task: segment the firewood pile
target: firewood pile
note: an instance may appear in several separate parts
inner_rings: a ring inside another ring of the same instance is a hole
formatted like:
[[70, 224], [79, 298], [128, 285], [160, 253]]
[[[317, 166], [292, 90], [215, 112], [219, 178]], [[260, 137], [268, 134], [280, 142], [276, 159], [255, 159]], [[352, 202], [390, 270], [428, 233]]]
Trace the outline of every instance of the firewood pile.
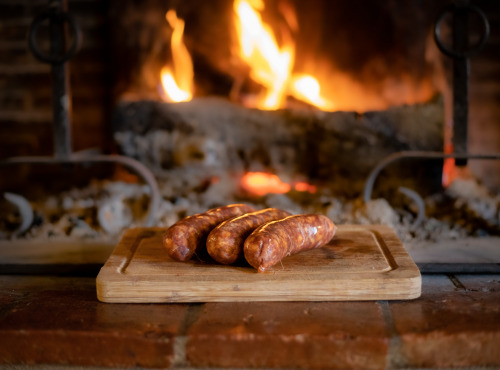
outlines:
[[[117, 106], [114, 121], [114, 138], [123, 153], [140, 161], [156, 171], [159, 176], [175, 171], [189, 182], [193, 171], [241, 173], [247, 171], [266, 171], [287, 179], [302, 178], [323, 183], [338, 194], [354, 197], [361, 192], [369, 172], [383, 159], [391, 153], [403, 150], [443, 151], [444, 115], [441, 99], [418, 105], [395, 107], [390, 109], [359, 114], [355, 112], [326, 112], [309, 109], [266, 111], [245, 108], [224, 99], [212, 98], [201, 98], [185, 103], [171, 104], [154, 101], [123, 101]], [[391, 182], [410, 187], [418, 187], [420, 191], [431, 192], [440, 187], [441, 162], [407, 162], [403, 165], [396, 165], [384, 172], [384, 181], [380, 189], [390, 189]]]
[[[285, 111], [267, 112], [243, 108], [222, 100], [202, 99], [183, 104], [168, 104], [151, 101], [125, 101], [118, 105], [114, 122], [114, 138], [121, 152], [137, 159], [153, 170], [157, 179], [162, 197], [155, 216], [157, 226], [168, 227], [183, 217], [225, 204], [246, 202], [258, 209], [271, 207], [283, 209], [293, 213], [323, 213], [339, 224], [385, 224], [393, 227], [402, 241], [456, 239], [468, 236], [500, 235], [500, 196], [491, 194], [473, 178], [458, 179], [445, 189], [441, 188], [441, 164], [413, 163], [396, 166], [381, 174], [372, 201], [365, 204], [361, 198], [362, 187], [370, 170], [387, 155], [398, 150], [442, 150], [443, 115], [441, 102], [431, 102], [425, 105], [393, 108], [382, 112], [369, 112], [362, 115], [350, 112]], [[118, 239], [125, 229], [141, 225], [149, 205], [149, 188], [132, 175], [123, 180], [93, 180], [86, 186], [29, 199], [34, 216], [27, 230], [19, 232], [23, 211], [2, 199], [0, 223], [0, 240], [29, 239]], [[250, 171], [262, 171], [277, 174], [284, 182], [305, 181], [314, 184], [315, 192], [291, 190], [282, 194], [255, 195], [242, 188], [241, 178]], [[423, 195], [426, 207], [426, 218], [418, 228], [412, 228], [418, 210], [410, 201], [397, 199], [394, 188], [401, 185], [409, 186]]]

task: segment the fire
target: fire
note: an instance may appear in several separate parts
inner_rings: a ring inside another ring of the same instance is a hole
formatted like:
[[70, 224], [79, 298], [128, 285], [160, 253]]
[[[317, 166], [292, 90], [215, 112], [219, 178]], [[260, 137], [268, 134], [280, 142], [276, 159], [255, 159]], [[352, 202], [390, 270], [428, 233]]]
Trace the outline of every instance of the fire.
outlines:
[[[236, 44], [232, 47], [233, 55], [231, 60], [240, 60], [248, 69], [248, 77], [261, 87], [261, 91], [251, 96], [240, 97], [246, 106], [269, 110], [273, 110], [289, 106], [291, 97], [316, 107], [324, 111], [343, 110], [355, 110], [359, 112], [370, 110], [385, 109], [391, 105], [412, 104], [429, 100], [436, 92], [430, 81], [418, 82], [407, 76], [397, 77], [388, 77], [381, 82], [375, 76], [370, 89], [370, 77], [360, 79], [335, 68], [328, 61], [314, 55], [308, 56], [306, 52], [297, 63], [302, 70], [295, 70], [296, 56], [296, 36], [299, 31], [299, 23], [290, 1], [277, 1], [281, 21], [273, 24], [274, 28], [262, 20], [265, 7], [264, 0], [234, 0], [233, 7]], [[194, 75], [192, 59], [183, 40], [185, 23], [183, 19], [177, 17], [175, 10], [169, 10], [165, 16], [168, 23], [173, 29], [170, 41], [172, 60], [161, 69], [161, 94], [165, 101], [172, 102], [190, 101], [194, 92]], [[374, 59], [364, 68], [366, 76], [379, 75], [379, 60]], [[231, 97], [237, 97], [237, 89], [241, 84], [241, 76], [232, 76], [236, 78]], [[236, 68], [236, 75], [245, 68]]]
[[317, 188], [315, 186], [305, 182], [298, 182], [294, 184], [294, 189], [297, 191], [302, 192], [306, 192], [306, 191], [312, 194], [316, 193]]
[[183, 19], [178, 18], [175, 10], [169, 10], [166, 14], [166, 20], [173, 29], [171, 40], [172, 60], [173, 67], [167, 66], [163, 67], [161, 71], [161, 79], [165, 100], [176, 102], [188, 101], [192, 99], [193, 93], [193, 84], [194, 76], [192, 59], [183, 41], [183, 36], [185, 23]]
[[300, 75], [298, 76], [294, 76], [292, 82], [291, 87], [291, 91], [294, 97], [307, 102], [321, 109], [326, 111], [333, 110], [333, 104], [323, 98], [321, 95], [319, 82], [313, 76], [307, 75]]
[[292, 96], [324, 110], [331, 110], [334, 105], [320, 96], [320, 86], [318, 80], [310, 75], [304, 75], [296, 76], [292, 75], [295, 55], [295, 45], [291, 37], [287, 37], [284, 45], [280, 47], [270, 26], [263, 22], [260, 13], [264, 8], [263, 0], [235, 0], [234, 9], [236, 16], [235, 23], [240, 46], [239, 56], [250, 68], [250, 77], [266, 89], [264, 94], [256, 98], [255, 107], [268, 110], [281, 108], [285, 105], [287, 95]]
[[250, 77], [266, 88], [267, 92], [256, 101], [256, 107], [263, 109], [277, 109], [283, 104], [288, 80], [293, 65], [294, 49], [294, 45], [290, 43], [280, 48], [271, 28], [263, 23], [260, 13], [258, 12], [264, 9], [264, 3], [260, 0], [250, 2], [243, 0], [236, 0], [234, 3], [234, 10], [237, 16], [236, 28], [241, 48], [240, 56], [251, 68]]
[[[447, 187], [456, 179], [457, 175], [457, 168], [455, 165], [455, 159], [453, 158], [445, 158], [444, 161], [443, 165], [442, 184], [444, 187]], [[444, 149], [445, 153], [452, 153], [453, 151], [453, 144], [451, 143], [446, 143]]]
[[250, 193], [255, 195], [262, 196], [271, 193], [276, 193], [281, 194], [289, 192], [291, 190], [291, 186], [289, 184], [282, 182], [280, 178], [276, 175], [262, 172], [249, 172], [244, 175], [241, 180], [241, 184], [244, 190]]
[[296, 182], [293, 186], [281, 180], [277, 175], [264, 172], [251, 172], [244, 174], [241, 180], [241, 187], [247, 192], [259, 196], [263, 196], [270, 193], [281, 194], [287, 193], [293, 189], [300, 192], [304, 192], [315, 193], [317, 189], [314, 185], [309, 184], [305, 182]]

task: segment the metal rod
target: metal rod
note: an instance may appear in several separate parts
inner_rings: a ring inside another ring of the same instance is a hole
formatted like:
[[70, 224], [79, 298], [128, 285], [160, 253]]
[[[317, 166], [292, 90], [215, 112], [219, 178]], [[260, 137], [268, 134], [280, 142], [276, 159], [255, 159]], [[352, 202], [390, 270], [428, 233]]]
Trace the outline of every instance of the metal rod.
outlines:
[[[71, 142], [71, 100], [69, 84], [69, 70], [68, 63], [64, 62], [53, 62], [51, 71], [53, 91], [53, 114], [54, 154], [56, 158], [64, 159], [69, 157], [72, 151]], [[67, 26], [63, 19], [57, 15], [67, 11], [67, 0], [52, 0], [50, 6], [53, 13], [50, 18], [50, 48], [51, 54], [56, 56], [64, 54], [66, 50]]]
[[375, 181], [382, 170], [390, 164], [394, 162], [405, 158], [428, 159], [444, 159], [449, 158], [487, 160], [496, 160], [500, 159], [500, 153], [486, 154], [469, 154], [449, 153], [426, 151], [400, 151], [392, 154], [383, 159], [371, 172], [368, 177], [364, 187], [363, 196], [364, 201], [367, 202], [371, 200], [371, 196], [375, 182]]
[[398, 191], [406, 196], [413, 201], [416, 205], [418, 210], [417, 212], [417, 216], [411, 227], [411, 230], [416, 230], [420, 225], [423, 221], [425, 217], [425, 203], [421, 196], [415, 191], [411, 189], [404, 187], [398, 187]]
[[[158, 184], [152, 172], [140, 162], [132, 158], [119, 155], [93, 155], [78, 153], [72, 153], [71, 142], [71, 102], [69, 78], [69, 69], [66, 62], [78, 51], [81, 41], [81, 32], [74, 18], [67, 11], [67, 0], [51, 0], [48, 9], [36, 16], [30, 26], [28, 43], [31, 50], [36, 58], [41, 61], [52, 65], [53, 107], [54, 157], [35, 156], [11, 157], [0, 161], [0, 165], [25, 164], [51, 164], [96, 162], [97, 163], [119, 163], [130, 168], [140, 175], [149, 186], [151, 191], [150, 204], [144, 225], [151, 226], [155, 224], [157, 210], [161, 200]], [[50, 45], [50, 54], [43, 52], [39, 47], [36, 36], [41, 23], [49, 19]], [[72, 45], [66, 50], [68, 25], [72, 31], [74, 38]]]
[[[394, 162], [405, 158], [428, 159], [444, 159], [448, 158], [463, 159], [500, 159], [500, 153], [494, 154], [463, 154], [453, 153], [451, 154], [439, 152], [415, 151], [404, 151], [393, 153], [384, 159], [373, 169], [365, 183], [365, 187], [363, 193], [363, 199], [365, 203], [368, 203], [371, 199], [373, 188], [376, 180], [381, 171], [390, 164]], [[423, 222], [425, 215], [425, 205], [420, 195], [413, 190], [403, 187], [399, 187], [398, 191], [405, 195], [414, 201], [418, 208], [418, 214], [412, 226], [413, 231]]]
[[[434, 31], [434, 39], [439, 49], [446, 55], [453, 58], [453, 136], [452, 140], [453, 144], [454, 152], [458, 154], [466, 154], [468, 150], [469, 99], [469, 85], [470, 65], [469, 58], [480, 51], [485, 45], [489, 37], [489, 23], [485, 14], [476, 6], [470, 4], [469, 0], [457, 0], [444, 8], [439, 15], [435, 24]], [[475, 45], [469, 45], [468, 19], [470, 13], [475, 13], [481, 21], [482, 31], [481, 37]], [[447, 13], [453, 14], [452, 29], [452, 48], [449, 48], [443, 41], [440, 29], [442, 23]], [[462, 158], [456, 157], [456, 166], [465, 166], [467, 163], [467, 157]]]
[[[468, 123], [468, 113], [469, 101], [468, 97], [469, 85], [470, 65], [468, 57], [455, 58], [453, 64], [453, 144], [454, 152], [461, 154], [467, 153]], [[466, 50], [468, 46], [468, 9], [461, 7], [456, 9], [453, 18], [453, 49], [461, 51]], [[465, 166], [467, 163], [467, 159], [457, 159], [454, 163], [458, 166]]]
[[51, 164], [74, 163], [119, 163], [133, 170], [143, 178], [150, 188], [151, 192], [150, 203], [145, 221], [144, 226], [149, 227], [155, 225], [158, 207], [162, 199], [157, 182], [151, 171], [140, 162], [132, 158], [119, 155], [83, 155], [76, 153], [63, 158], [58, 158], [39, 156], [11, 157], [0, 161], [0, 165], [25, 164]]

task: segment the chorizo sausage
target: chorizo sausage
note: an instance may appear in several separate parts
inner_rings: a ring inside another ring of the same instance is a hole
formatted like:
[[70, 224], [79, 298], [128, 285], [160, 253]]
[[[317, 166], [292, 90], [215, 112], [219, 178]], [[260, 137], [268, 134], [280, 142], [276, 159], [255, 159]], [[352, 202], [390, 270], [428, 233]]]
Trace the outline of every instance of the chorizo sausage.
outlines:
[[279, 209], [269, 208], [262, 210], [245, 214], [225, 221], [211, 231], [207, 239], [207, 250], [209, 255], [216, 261], [223, 264], [231, 264], [243, 257], [243, 245], [246, 238], [258, 227], [268, 222], [281, 219], [291, 215], [289, 212]]
[[196, 253], [201, 253], [205, 247], [206, 243], [206, 239], [212, 229], [222, 222], [226, 220], [246, 213], [255, 211], [255, 208], [244, 204], [235, 204], [227, 206], [211, 209], [204, 213], [193, 215], [185, 218], [179, 221], [167, 229], [163, 238], [163, 244], [166, 249], [169, 256], [175, 260], [180, 261], [187, 261]]
[[247, 262], [261, 272], [276, 264], [286, 256], [325, 245], [333, 238], [336, 230], [335, 224], [326, 216], [313, 214], [309, 215], [293, 215], [277, 221], [273, 221], [263, 225], [254, 231], [246, 240], [244, 244], [244, 255]]

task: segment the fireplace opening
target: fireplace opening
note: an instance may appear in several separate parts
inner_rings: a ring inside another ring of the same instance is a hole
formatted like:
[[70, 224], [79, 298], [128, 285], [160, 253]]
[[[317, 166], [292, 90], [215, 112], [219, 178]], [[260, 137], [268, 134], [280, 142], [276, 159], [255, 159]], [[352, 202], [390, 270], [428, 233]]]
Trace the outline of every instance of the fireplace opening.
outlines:
[[[463, 169], [454, 167], [452, 162], [411, 159], [390, 166], [381, 173], [370, 203], [361, 199], [367, 177], [380, 161], [393, 153], [403, 151], [443, 152], [453, 150], [452, 61], [440, 52], [433, 37], [433, 24], [447, 1], [410, 3], [367, 1], [265, 1], [223, 0], [211, 1], [82, 2], [69, 0], [68, 8], [83, 29], [83, 49], [69, 62], [73, 109], [72, 145], [75, 151], [94, 147], [105, 152], [115, 152], [137, 160], [154, 173], [161, 196], [153, 214], [157, 225], [166, 227], [180, 218], [222, 204], [240, 201], [298, 212], [321, 212], [340, 223], [385, 223], [394, 227], [403, 240], [495, 236], [499, 234], [500, 212], [498, 164], [472, 161]], [[46, 237], [114, 238], [125, 228], [145, 221], [151, 192], [138, 175], [118, 164], [80, 165], [1, 167], [5, 181], [2, 191], [22, 197], [9, 199], [1, 226], [3, 239]], [[52, 154], [49, 67], [37, 62], [21, 45], [20, 35], [43, 5], [4, 5], [8, 15], [3, 24], [17, 42], [6, 46], [21, 66], [5, 68], [5, 87], [2, 103], [8, 109], [0, 115], [3, 142], [2, 157]], [[500, 114], [495, 102], [499, 92], [496, 43], [499, 8], [494, 2], [475, 1], [491, 19], [491, 43], [471, 60], [469, 150], [498, 152], [500, 136], [492, 122]], [[412, 227], [419, 214], [419, 203], [396, 192], [401, 185], [416, 190], [424, 199], [427, 215], [418, 229]], [[30, 200], [33, 219], [29, 228], [19, 232], [22, 221], [21, 199]], [[453, 29], [448, 18], [440, 28], [447, 41]], [[472, 16], [471, 27], [473, 43], [478, 23]]]
[[[392, 151], [415, 149], [442, 151], [450, 92], [443, 71], [443, 59], [432, 38], [433, 11], [413, 4], [413, 9], [401, 9], [397, 5], [365, 3], [361, 12], [355, 4], [344, 2], [335, 5], [322, 0], [306, 7], [300, 2], [285, 1], [221, 1], [200, 6], [197, 2], [148, 2], [139, 6], [131, 3], [114, 10], [112, 38], [117, 46], [116, 80], [121, 82], [116, 93], [117, 107], [113, 121], [115, 138], [122, 150], [131, 156], [152, 157], [152, 153], [141, 153], [134, 141], [138, 133], [166, 132], [172, 143], [148, 143], [156, 158], [151, 165], [162, 168], [175, 166], [186, 159], [199, 161], [215, 156], [215, 161], [226, 162], [227, 169], [246, 172], [264, 171], [296, 181], [295, 176], [321, 181], [349, 177], [359, 167], [359, 175], [350, 181], [359, 183], [346, 191], [350, 197], [359, 191], [361, 178], [367, 176], [367, 169]], [[416, 177], [426, 177], [431, 192], [440, 184], [439, 163], [428, 172], [416, 163]], [[403, 106], [409, 107], [383, 114], [363, 114], [370, 111], [382, 111]], [[232, 159], [219, 158], [221, 149], [212, 146], [224, 146]], [[332, 119], [332, 112], [357, 112], [354, 116], [338, 116]], [[269, 130], [254, 125], [257, 120], [268, 121]], [[347, 156], [360, 158], [350, 163], [345, 156], [350, 147], [357, 148]], [[265, 137], [246, 132], [245, 127], [250, 131], [265, 129]], [[125, 43], [118, 42], [127, 31], [131, 34]], [[165, 104], [183, 101], [186, 107]], [[254, 113], [254, 109], [273, 113]], [[219, 97], [221, 102], [206, 102]]]
[[[287, 108], [295, 101], [316, 105], [323, 110], [364, 111], [385, 109], [391, 106], [426, 102], [445, 89], [442, 73], [442, 61], [432, 38], [432, 25], [437, 7], [426, 8], [416, 4], [402, 6], [372, 2], [357, 3], [318, 1], [307, 5], [297, 1], [233, 1], [225, 0], [202, 5], [195, 2], [170, 2], [150, 1], [140, 6], [131, 2], [114, 10], [112, 37], [116, 42], [116, 53], [120, 63], [116, 64], [116, 80], [121, 82], [116, 95], [122, 95], [159, 98], [162, 94], [166, 101], [171, 100], [159, 85], [159, 75], [164, 82], [175, 79], [170, 70], [186, 80], [190, 96], [223, 96], [246, 106], [267, 109]], [[124, 34], [128, 35], [126, 43], [119, 42]]]

